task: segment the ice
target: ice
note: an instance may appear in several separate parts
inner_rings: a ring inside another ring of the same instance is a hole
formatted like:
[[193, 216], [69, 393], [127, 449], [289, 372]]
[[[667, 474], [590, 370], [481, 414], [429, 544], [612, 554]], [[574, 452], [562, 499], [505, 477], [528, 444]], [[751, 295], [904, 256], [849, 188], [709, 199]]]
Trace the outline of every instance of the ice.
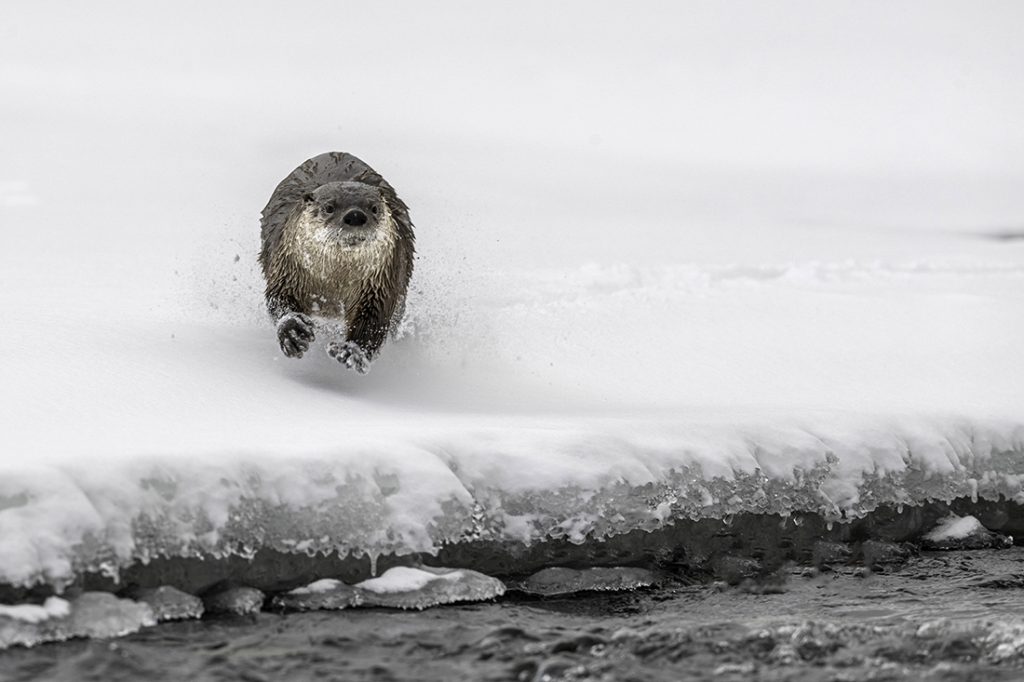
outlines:
[[501, 581], [470, 569], [454, 569], [423, 566], [419, 567], [397, 566], [389, 569], [379, 576], [351, 585], [335, 579], [322, 579], [275, 597], [273, 604], [282, 608], [296, 610], [334, 610], [360, 606], [376, 606], [406, 609], [420, 609], [456, 602], [489, 600], [504, 594], [505, 586]]
[[[366, 7], [342, 65], [336, 55], [337, 22], [264, 7], [126, 11], [111, 4], [54, 25], [45, 6], [19, 7], [19, 30], [0, 41], [0, 84], [9, 107], [0, 136], [0, 304], [4, 320], [0, 343], [0, 588], [66, 590], [87, 573], [121, 590], [125, 572], [177, 559], [217, 566], [266, 555], [363, 561], [457, 553], [483, 564], [487, 547], [515, 557], [547, 543], [579, 547], [704, 519], [811, 513], [839, 526], [880, 508], [962, 498], [1024, 502], [1024, 240], [1013, 239], [1024, 219], [1024, 103], [1017, 65], [1024, 61], [1013, 10], [962, 13], [979, 24], [947, 52], [961, 9], [895, 22], [878, 8], [862, 16], [885, 30], [868, 55], [840, 9], [812, 3], [802, 10], [823, 30], [792, 33], [793, 19], [773, 10], [638, 12], [624, 26], [611, 5], [579, 9], [498, 10], [509, 41], [467, 27], [466, 7]], [[382, 173], [411, 207], [419, 253], [404, 324], [365, 377], [344, 370], [316, 343], [301, 361], [284, 357], [263, 308], [257, 218], [276, 182], [307, 157], [333, 148], [356, 153]], [[326, 65], [340, 86], [328, 88], [311, 64]], [[947, 60], [955, 58], [963, 76], [951, 87]], [[151, 583], [187, 587], [185, 576]]]
[[423, 566], [416, 568], [399, 566], [387, 570], [379, 577], [363, 581], [355, 585], [361, 596], [361, 601], [364, 605], [406, 609], [421, 609], [442, 604], [493, 599], [505, 593], [505, 586], [501, 581], [470, 569], [448, 569]]
[[50, 597], [41, 605], [28, 604], [14, 605], [0, 605], [0, 618], [34, 624], [53, 618], [61, 618], [67, 616], [70, 612], [70, 604], [65, 600], [58, 597]]
[[613, 591], [630, 590], [650, 586], [659, 582], [659, 576], [648, 569], [629, 567], [595, 567], [584, 569], [574, 569], [562, 567], [550, 567], [541, 570], [518, 584], [517, 589], [527, 593], [545, 596], [554, 596], [586, 591]]
[[68, 625], [68, 637], [108, 638], [121, 636], [138, 630], [142, 627], [156, 625], [156, 620], [153, 611], [148, 604], [125, 599], [120, 599], [111, 594], [103, 592], [86, 592], [73, 600]]
[[137, 631], [143, 627], [155, 625], [156, 619], [152, 610], [147, 604], [119, 598], [112, 594], [104, 592], [85, 592], [69, 602], [59, 597], [50, 597], [40, 606], [32, 605], [0, 606], [0, 649], [15, 645], [29, 646], [52, 641], [61, 641], [76, 637], [103, 638], [117, 637]]

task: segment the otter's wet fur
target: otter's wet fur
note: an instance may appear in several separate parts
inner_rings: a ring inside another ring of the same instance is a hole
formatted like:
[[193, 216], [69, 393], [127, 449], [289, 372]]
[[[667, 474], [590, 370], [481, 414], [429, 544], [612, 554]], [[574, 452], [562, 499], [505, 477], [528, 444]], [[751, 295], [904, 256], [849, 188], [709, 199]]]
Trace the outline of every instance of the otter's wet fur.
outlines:
[[285, 356], [301, 357], [315, 337], [312, 315], [345, 321], [345, 339], [333, 341], [326, 346], [329, 354], [341, 363], [363, 374], [402, 315], [406, 292], [413, 268], [414, 234], [407, 207], [384, 178], [359, 159], [347, 153], [329, 152], [307, 160], [279, 183], [262, 213], [260, 262], [266, 281], [266, 303], [277, 328], [278, 341]]

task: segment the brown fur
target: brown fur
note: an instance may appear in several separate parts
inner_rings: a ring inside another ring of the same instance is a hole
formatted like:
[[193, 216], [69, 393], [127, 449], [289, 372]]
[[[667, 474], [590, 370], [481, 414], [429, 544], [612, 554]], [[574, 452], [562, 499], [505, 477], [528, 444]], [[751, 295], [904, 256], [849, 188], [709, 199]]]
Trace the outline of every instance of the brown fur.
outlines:
[[[413, 270], [414, 234], [407, 207], [381, 176], [353, 155], [331, 152], [307, 160], [278, 185], [262, 214], [262, 245], [260, 260], [266, 281], [266, 301], [272, 317], [278, 324], [279, 342], [286, 355], [301, 356], [312, 339], [312, 323], [307, 316], [316, 315], [345, 321], [347, 343], [356, 345], [368, 361], [374, 357], [401, 316], [408, 283]], [[370, 220], [366, 226], [350, 227], [341, 224], [340, 217], [351, 205], [363, 210]], [[336, 206], [338, 214], [326, 214]]]

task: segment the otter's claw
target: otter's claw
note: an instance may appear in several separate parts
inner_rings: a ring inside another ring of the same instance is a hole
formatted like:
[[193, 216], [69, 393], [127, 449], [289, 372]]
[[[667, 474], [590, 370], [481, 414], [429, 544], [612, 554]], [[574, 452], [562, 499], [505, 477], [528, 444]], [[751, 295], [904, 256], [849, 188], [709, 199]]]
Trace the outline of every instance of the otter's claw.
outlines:
[[370, 361], [366, 354], [360, 346], [354, 342], [350, 341], [342, 342], [335, 341], [327, 345], [327, 352], [329, 356], [350, 369], [354, 370], [360, 374], [365, 374], [369, 372], [370, 368]]
[[311, 319], [305, 314], [292, 312], [284, 315], [277, 321], [277, 335], [282, 352], [289, 357], [301, 358], [315, 338], [314, 327]]

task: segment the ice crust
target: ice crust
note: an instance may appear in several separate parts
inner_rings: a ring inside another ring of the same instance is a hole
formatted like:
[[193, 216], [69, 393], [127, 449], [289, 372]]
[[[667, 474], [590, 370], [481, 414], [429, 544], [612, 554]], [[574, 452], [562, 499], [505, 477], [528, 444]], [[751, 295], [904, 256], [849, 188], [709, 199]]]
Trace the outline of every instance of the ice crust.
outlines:
[[42, 606], [22, 605], [12, 607], [0, 606], [0, 650], [13, 645], [31, 646], [44, 642], [61, 641], [76, 637], [99, 638], [117, 637], [134, 632], [143, 627], [155, 625], [157, 620], [148, 604], [120, 598], [105, 592], [85, 592], [69, 602], [57, 597], [49, 597]]
[[707, 431], [648, 423], [632, 434], [610, 433], [598, 423], [588, 432], [569, 432], [548, 445], [530, 443], [539, 431], [489, 430], [458, 441], [441, 439], [404, 452], [402, 459], [387, 454], [368, 461], [344, 457], [302, 458], [255, 457], [234, 463], [195, 461], [126, 462], [109, 466], [103, 478], [75, 466], [8, 470], [0, 485], [15, 496], [0, 513], [0, 583], [17, 586], [66, 584], [85, 569], [116, 574], [120, 567], [159, 556], [223, 556], [266, 547], [286, 552], [380, 554], [436, 553], [442, 546], [474, 539], [528, 544], [554, 538], [582, 544], [638, 528], [654, 529], [680, 518], [721, 518], [742, 512], [788, 514], [807, 510], [835, 520], [861, 515], [883, 504], [904, 505], [963, 497], [1024, 501], [1024, 431], [1015, 426], [918, 422], [911, 430], [905, 421], [891, 433], [864, 430], [874, 438], [849, 448], [850, 437], [842, 431], [810, 428]]
[[258, 456], [232, 463], [183, 460], [125, 462], [108, 468], [108, 477], [97, 477], [76, 466], [8, 470], [0, 485], [17, 496], [0, 514], [0, 583], [18, 586], [67, 583], [84, 570], [116, 575], [120, 567], [162, 556], [224, 556], [267, 547], [286, 552], [380, 554], [436, 553], [443, 545], [476, 539], [528, 544], [553, 538], [582, 544], [637, 529], [654, 530], [677, 519], [722, 518], [743, 512], [778, 514], [814, 512], [834, 521], [860, 516], [882, 504], [911, 505], [927, 499], [948, 500], [962, 496], [1024, 500], [1024, 432], [1013, 424], [904, 421], [890, 432], [814, 428], [709, 429], [647, 422], [630, 434], [611, 432], [602, 424], [552, 437], [552, 431], [499, 429], [478, 432], [461, 442], [441, 438], [401, 452], [382, 446], [376, 458]]

